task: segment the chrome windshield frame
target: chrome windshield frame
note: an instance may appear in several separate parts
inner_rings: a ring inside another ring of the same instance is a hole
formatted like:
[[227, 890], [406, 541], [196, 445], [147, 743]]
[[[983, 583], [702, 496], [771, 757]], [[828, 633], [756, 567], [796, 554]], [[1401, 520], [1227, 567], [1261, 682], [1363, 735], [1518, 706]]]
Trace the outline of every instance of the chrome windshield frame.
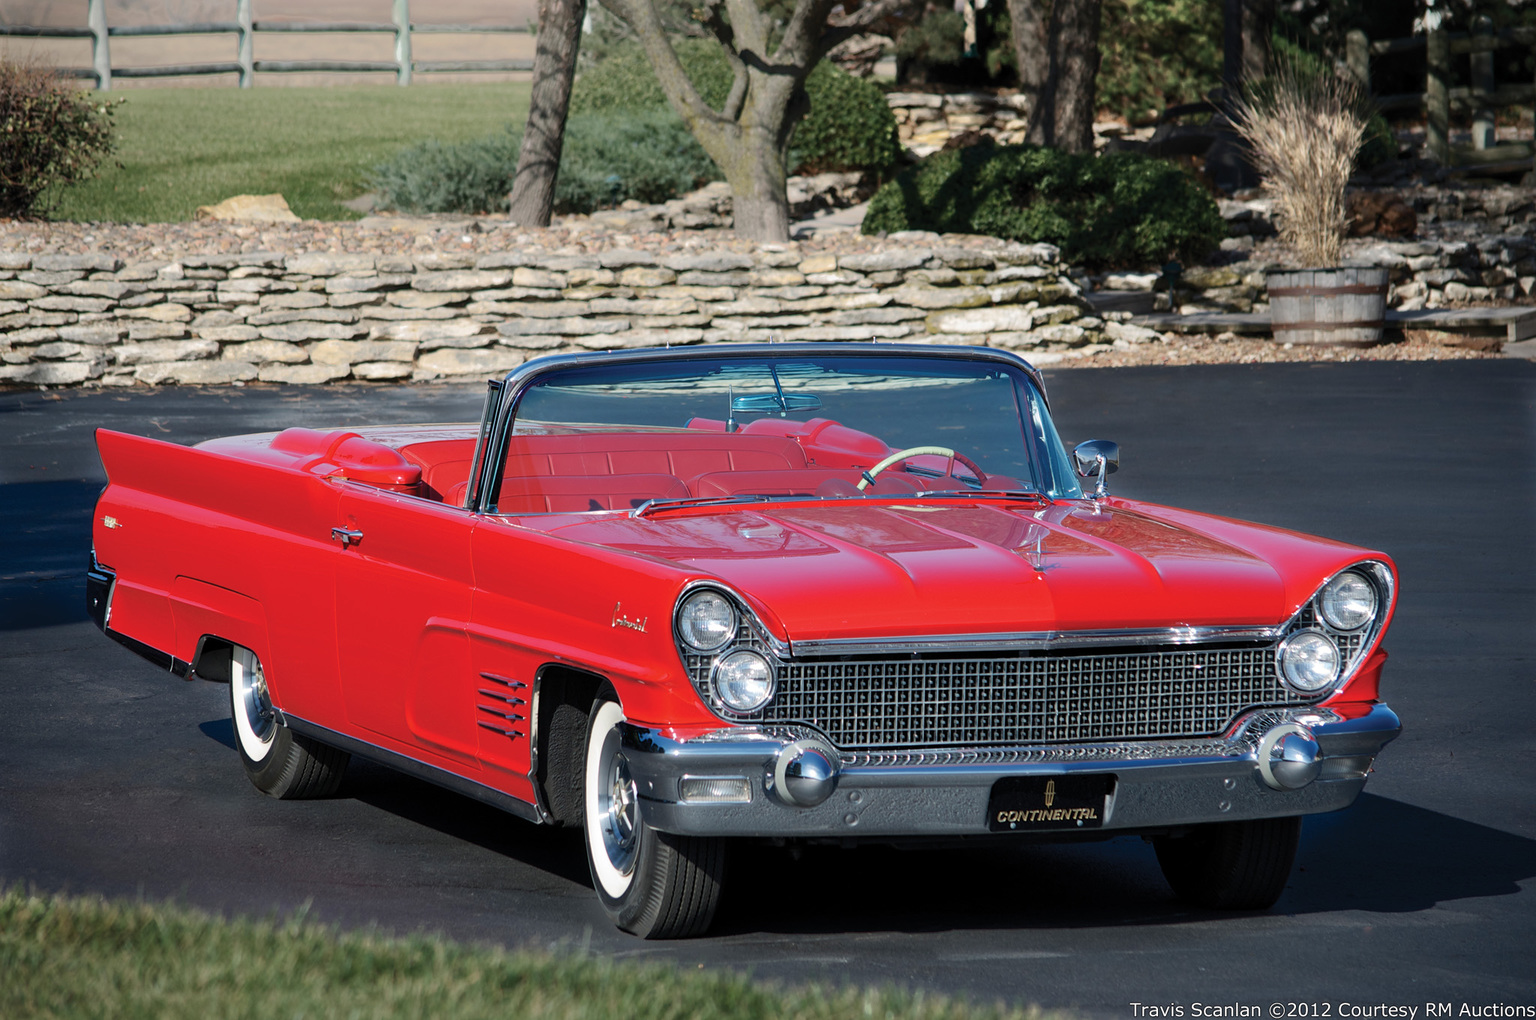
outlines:
[[776, 360], [797, 357], [891, 357], [993, 363], [1023, 372], [1033, 384], [1049, 414], [1049, 400], [1041, 371], [1017, 354], [985, 347], [855, 342], [796, 342], [782, 343], [701, 344], [684, 346], [550, 355], [533, 359], [504, 375], [489, 441], [480, 445], [471, 476], [479, 480], [480, 489], [468, 508], [477, 513], [495, 513], [491, 496], [499, 487], [506, 444], [514, 424], [514, 412], [523, 393], [543, 376], [576, 367], [698, 360], [747, 360], [769, 358]]

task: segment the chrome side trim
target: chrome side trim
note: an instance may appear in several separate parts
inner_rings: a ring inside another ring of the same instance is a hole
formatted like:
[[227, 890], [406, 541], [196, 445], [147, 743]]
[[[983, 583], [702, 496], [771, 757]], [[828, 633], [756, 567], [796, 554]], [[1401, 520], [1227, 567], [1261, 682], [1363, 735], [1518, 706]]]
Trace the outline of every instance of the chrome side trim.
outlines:
[[791, 655], [799, 657], [859, 654], [889, 654], [964, 651], [1002, 651], [1145, 644], [1168, 645], [1189, 645], [1237, 641], [1273, 642], [1285, 631], [1285, 625], [1273, 626], [1212, 626], [1157, 628], [1132, 630], [1056, 631], [917, 636], [892, 638], [860, 638], [790, 641]]
[[300, 734], [320, 742], [420, 779], [538, 824], [544, 821], [536, 807], [513, 796], [457, 774], [329, 729], [285, 712], [282, 717], [283, 724]]

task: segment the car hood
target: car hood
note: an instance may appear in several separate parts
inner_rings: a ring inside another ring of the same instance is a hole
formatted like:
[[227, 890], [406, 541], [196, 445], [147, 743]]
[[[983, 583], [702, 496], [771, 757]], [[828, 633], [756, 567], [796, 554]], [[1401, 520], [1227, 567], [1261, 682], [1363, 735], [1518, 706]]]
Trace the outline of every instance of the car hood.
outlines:
[[1353, 547], [1242, 522], [1116, 500], [1096, 506], [1084, 501], [1036, 507], [986, 503], [883, 504], [809, 503], [708, 513], [672, 511], [648, 517], [612, 516], [553, 528], [564, 537], [663, 559], [726, 582], [747, 597], [790, 640], [1029, 631], [1154, 628], [1211, 625], [1271, 625], [1285, 621], [1331, 572], [1364, 552]]

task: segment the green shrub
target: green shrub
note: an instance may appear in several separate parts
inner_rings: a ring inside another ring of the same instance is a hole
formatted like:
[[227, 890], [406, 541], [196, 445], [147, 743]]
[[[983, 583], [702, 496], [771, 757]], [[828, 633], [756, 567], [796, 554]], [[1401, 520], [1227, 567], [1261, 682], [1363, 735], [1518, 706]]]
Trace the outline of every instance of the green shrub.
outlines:
[[374, 169], [367, 183], [378, 195], [380, 208], [417, 212], [485, 213], [505, 210], [520, 147], [520, 133], [508, 130], [501, 134], [448, 145], [432, 139], [406, 149]]
[[[661, 202], [719, 177], [719, 171], [671, 110], [648, 110], [621, 114], [574, 114], [568, 118], [555, 198], [555, 211], [584, 213], [632, 199], [647, 203]], [[521, 139], [520, 131], [509, 129], [500, 134], [448, 146], [432, 140], [410, 148], [375, 169], [369, 183], [379, 194], [381, 207], [408, 211], [474, 213], [504, 211], [516, 168]]]
[[54, 188], [89, 178], [113, 150], [112, 117], [115, 103], [98, 101], [95, 96], [64, 81], [47, 68], [36, 64], [0, 60], [0, 216], [15, 217], [45, 212], [49, 204], [44, 197]]
[[[790, 171], [869, 170], [880, 174], [895, 165], [900, 157], [896, 123], [879, 89], [871, 83], [851, 76], [828, 62], [820, 63], [805, 82], [811, 108], [790, 138]], [[574, 85], [570, 108], [572, 114], [630, 110], [635, 111], [670, 107], [644, 53], [637, 47], [622, 47], [599, 65], [581, 74]], [[718, 44], [705, 39], [678, 39], [673, 42], [684, 69], [706, 103], [717, 109], [724, 105], [732, 83], [732, 73]]]
[[883, 174], [899, 163], [901, 152], [896, 122], [881, 90], [869, 81], [851, 76], [833, 64], [823, 61], [810, 74], [806, 83], [811, 109], [790, 138], [791, 162], [797, 172], [866, 171]]
[[871, 202], [861, 228], [867, 234], [913, 229], [984, 234], [1028, 242], [1048, 242], [1059, 246], [1066, 262], [1093, 268], [1158, 265], [1175, 255], [1183, 259], [1196, 259], [1217, 245], [1226, 232], [1214, 201], [1180, 167], [1135, 153], [1111, 153], [1101, 157], [1068, 154], [1033, 146], [974, 147], [935, 154], [882, 187]]
[[557, 193], [557, 205], [563, 202], [563, 211], [582, 212], [632, 199], [649, 204], [663, 202], [721, 177], [720, 171], [687, 129], [685, 123], [668, 107], [627, 113], [587, 114], [569, 119]]
[[1103, 6], [1100, 39], [1101, 62], [1096, 82], [1097, 104], [1102, 109], [1113, 110], [1132, 123], [1144, 122], [1167, 106], [1200, 100], [1219, 83], [1222, 61], [1222, 5], [1205, 0], [1106, 0]]
[[[601, 64], [579, 74], [573, 86], [569, 109], [570, 114], [647, 109], [667, 105], [668, 101], [643, 50], [637, 44], [619, 45]], [[718, 110], [728, 96], [733, 76], [719, 45], [711, 40], [683, 38], [671, 40], [687, 75], [706, 103]]]

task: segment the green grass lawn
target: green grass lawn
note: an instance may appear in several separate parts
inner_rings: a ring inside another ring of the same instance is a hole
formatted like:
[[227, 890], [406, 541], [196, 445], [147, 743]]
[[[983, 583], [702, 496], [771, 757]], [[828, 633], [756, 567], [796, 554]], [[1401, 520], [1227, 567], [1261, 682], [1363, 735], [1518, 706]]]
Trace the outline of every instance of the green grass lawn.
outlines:
[[367, 171], [404, 147], [432, 137], [449, 143], [495, 133], [511, 122], [520, 128], [526, 117], [530, 85], [523, 83], [312, 88], [196, 88], [128, 91], [116, 114], [119, 164], [62, 193], [52, 215], [60, 219], [147, 222], [192, 220], [196, 208], [239, 194], [282, 193], [296, 214], [303, 218], [352, 219], [358, 215], [338, 204], [363, 192]]
[[13, 1018], [115, 1017], [130, 1020], [202, 1020], [213, 1017], [271, 1020], [344, 1018], [478, 1020], [875, 1020], [1070, 1020], [1059, 1015], [976, 1006], [944, 997], [890, 990], [763, 987], [735, 973], [613, 962], [582, 955], [517, 952], [459, 945], [438, 937], [391, 938], [369, 933], [343, 933], [298, 919], [282, 922], [222, 921], [185, 909], [139, 904], [115, 904], [89, 898], [38, 896], [13, 888], [0, 892], [0, 1017]]

